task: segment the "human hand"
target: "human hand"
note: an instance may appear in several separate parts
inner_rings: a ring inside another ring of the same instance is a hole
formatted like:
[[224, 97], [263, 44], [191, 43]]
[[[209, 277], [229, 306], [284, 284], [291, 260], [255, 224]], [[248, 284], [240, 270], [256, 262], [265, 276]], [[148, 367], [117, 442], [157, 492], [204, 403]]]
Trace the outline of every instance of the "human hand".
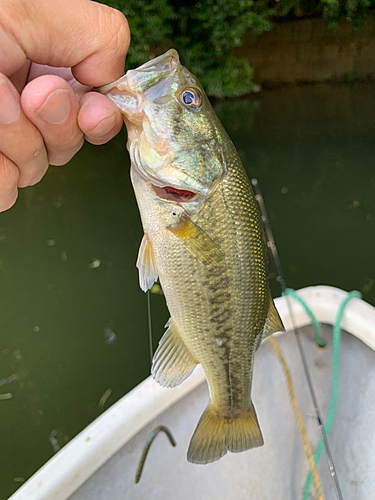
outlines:
[[118, 133], [122, 125], [122, 118], [116, 106], [104, 96], [89, 90], [120, 78], [123, 74], [125, 57], [130, 41], [130, 34], [126, 19], [120, 12], [104, 5], [86, 0], [0, 0], [0, 212], [9, 208], [16, 202], [18, 188], [36, 184], [44, 175], [49, 165], [62, 165], [68, 162], [82, 146], [84, 137], [93, 144], [103, 144]]

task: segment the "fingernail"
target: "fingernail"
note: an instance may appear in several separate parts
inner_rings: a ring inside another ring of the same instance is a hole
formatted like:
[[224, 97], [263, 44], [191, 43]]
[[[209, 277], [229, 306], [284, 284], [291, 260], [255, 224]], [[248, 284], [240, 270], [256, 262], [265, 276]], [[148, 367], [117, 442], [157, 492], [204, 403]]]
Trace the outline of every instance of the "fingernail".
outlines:
[[115, 125], [116, 121], [116, 117], [115, 114], [111, 115], [111, 116], [104, 119], [93, 129], [87, 134], [94, 137], [102, 137], [104, 136], [112, 130]]
[[51, 93], [49, 97], [45, 101], [42, 106], [38, 109], [36, 113], [41, 119], [50, 124], [62, 124], [68, 117], [70, 112], [71, 106], [69, 94], [69, 90], [58, 89]]
[[3, 79], [0, 82], [0, 123], [6, 125], [10, 124], [14, 122], [19, 118], [20, 114], [20, 106], [7, 80]]

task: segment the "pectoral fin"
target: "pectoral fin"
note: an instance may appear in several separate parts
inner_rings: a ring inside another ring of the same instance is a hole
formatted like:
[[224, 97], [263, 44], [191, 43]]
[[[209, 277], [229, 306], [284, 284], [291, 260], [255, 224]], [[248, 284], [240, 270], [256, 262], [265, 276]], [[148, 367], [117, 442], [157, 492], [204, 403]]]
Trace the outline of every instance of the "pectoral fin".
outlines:
[[273, 301], [272, 297], [270, 297], [270, 306], [262, 337], [264, 339], [278, 331], [285, 331], [283, 323]]
[[158, 383], [164, 387], [174, 387], [178, 385], [190, 375], [198, 363], [192, 356], [184, 343], [171, 319], [170, 319], [166, 325], [168, 328], [160, 341], [154, 356], [151, 371], [154, 378]]
[[182, 214], [179, 223], [173, 226], [168, 226], [168, 229], [175, 234], [186, 247], [189, 252], [199, 261], [205, 264], [213, 264], [219, 266], [225, 265], [222, 253], [210, 237], [186, 215]]
[[140, 245], [136, 266], [139, 271], [139, 281], [141, 289], [145, 292], [152, 287], [152, 286], [158, 278], [158, 273], [152, 246], [145, 234]]

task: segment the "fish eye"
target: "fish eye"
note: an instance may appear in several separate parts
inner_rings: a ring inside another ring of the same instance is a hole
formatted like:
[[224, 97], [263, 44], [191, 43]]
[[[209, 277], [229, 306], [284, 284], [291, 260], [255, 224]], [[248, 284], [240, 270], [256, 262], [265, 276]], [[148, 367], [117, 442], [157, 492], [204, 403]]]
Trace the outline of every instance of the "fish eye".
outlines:
[[192, 88], [184, 88], [180, 93], [179, 98], [182, 103], [186, 107], [193, 110], [196, 110], [200, 107], [202, 103], [202, 98], [199, 92], [196, 90]]

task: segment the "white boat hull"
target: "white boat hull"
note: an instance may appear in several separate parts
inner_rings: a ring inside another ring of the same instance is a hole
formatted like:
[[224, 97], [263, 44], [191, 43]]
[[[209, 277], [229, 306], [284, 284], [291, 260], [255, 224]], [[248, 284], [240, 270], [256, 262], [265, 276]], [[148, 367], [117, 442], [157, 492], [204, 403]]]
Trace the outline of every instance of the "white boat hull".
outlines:
[[[12, 496], [10, 500], [31, 500], [136, 499], [229, 499], [280, 500], [301, 498], [303, 486], [308, 467], [291, 407], [282, 369], [269, 342], [265, 341], [257, 352], [254, 371], [253, 398], [265, 441], [264, 447], [239, 454], [228, 454], [219, 461], [205, 466], [192, 465], [186, 461], [186, 452], [192, 433], [207, 402], [208, 396], [203, 373], [198, 368], [185, 383], [174, 389], [163, 389], [149, 377], [97, 419], [66, 446]], [[341, 353], [340, 393], [335, 419], [329, 439], [344, 499], [371, 499], [375, 490], [375, 477], [371, 474], [375, 466], [375, 308], [359, 299], [352, 299], [345, 310], [341, 327], [352, 335], [343, 334]], [[291, 370], [299, 403], [311, 442], [315, 448], [320, 436], [293, 332], [279, 335], [280, 344]], [[303, 338], [321, 410], [326, 416], [331, 392], [331, 347], [330, 328], [324, 328], [329, 344], [324, 350], [318, 349], [310, 338]], [[347, 293], [334, 287], [319, 286], [302, 289], [297, 293], [307, 302], [319, 321], [329, 325], [334, 323], [339, 306]], [[164, 436], [158, 437], [149, 454], [140, 484], [134, 485], [134, 478], [140, 455], [149, 433], [155, 426], [155, 417], [163, 413], [156, 422], [170, 427], [179, 446], [172, 448]], [[326, 460], [323, 453], [319, 469], [326, 498], [334, 498], [333, 484], [327, 470]], [[297, 327], [309, 325], [311, 320], [300, 305], [291, 299], [294, 321]], [[278, 298], [275, 302], [287, 329], [292, 327], [286, 298]]]

